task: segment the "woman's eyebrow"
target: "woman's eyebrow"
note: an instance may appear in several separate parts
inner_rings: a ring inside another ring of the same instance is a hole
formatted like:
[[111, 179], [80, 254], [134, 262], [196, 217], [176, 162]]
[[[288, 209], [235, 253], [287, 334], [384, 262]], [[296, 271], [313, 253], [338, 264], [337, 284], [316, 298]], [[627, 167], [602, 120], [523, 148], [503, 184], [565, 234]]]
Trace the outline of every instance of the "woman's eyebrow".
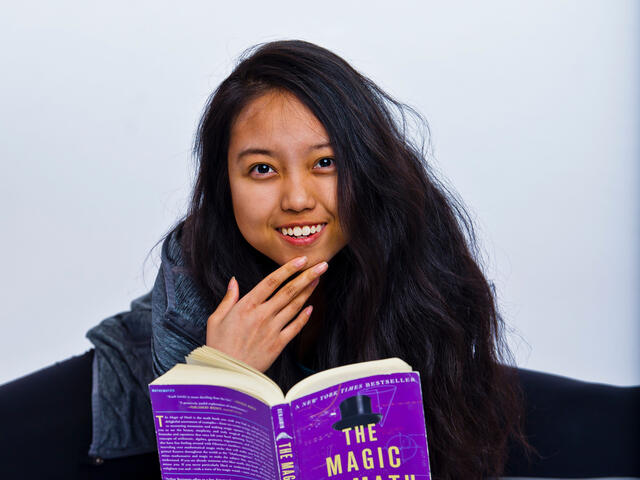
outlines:
[[[244, 156], [255, 154], [264, 155], [274, 157], [275, 155], [271, 150], [260, 148], [248, 147], [250, 148], [243, 149], [237, 156], [238, 161]], [[331, 147], [331, 142], [322, 143], [310, 146], [308, 150], [309, 152], [320, 149], [325, 148]]]
[[309, 151], [316, 150], [324, 148], [328, 148], [332, 147], [331, 143], [330, 142], [327, 142], [315, 145], [314, 145], [309, 148]]
[[239, 161], [242, 157], [253, 154], [257, 154], [270, 156], [274, 156], [272, 151], [266, 149], [254, 148], [248, 148], [243, 150], [236, 156]]

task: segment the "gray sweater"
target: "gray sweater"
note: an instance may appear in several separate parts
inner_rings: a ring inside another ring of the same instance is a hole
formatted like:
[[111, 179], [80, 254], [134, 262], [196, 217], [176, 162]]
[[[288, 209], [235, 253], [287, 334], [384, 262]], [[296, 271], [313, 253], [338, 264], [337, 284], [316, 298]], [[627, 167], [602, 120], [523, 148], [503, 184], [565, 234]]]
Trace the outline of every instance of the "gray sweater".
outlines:
[[104, 458], [114, 458], [156, 451], [155, 435], [147, 384], [177, 363], [184, 362], [185, 355], [195, 348], [205, 343], [207, 317], [213, 312], [199, 294], [192, 279], [184, 273], [184, 262], [179, 241], [175, 232], [167, 237], [162, 246], [161, 265], [152, 290], [131, 302], [131, 309], [105, 319], [86, 333], [95, 347], [92, 396], [92, 441], [88, 455]]

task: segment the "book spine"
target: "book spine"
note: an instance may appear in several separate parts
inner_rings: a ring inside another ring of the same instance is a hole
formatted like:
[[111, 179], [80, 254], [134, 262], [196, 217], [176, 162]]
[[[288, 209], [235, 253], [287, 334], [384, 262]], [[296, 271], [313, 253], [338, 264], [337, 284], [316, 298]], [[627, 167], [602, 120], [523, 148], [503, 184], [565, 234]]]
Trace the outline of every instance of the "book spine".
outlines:
[[300, 478], [299, 473], [299, 466], [292, 422], [291, 408], [289, 404], [280, 404], [272, 407], [271, 411], [272, 415], [273, 428], [276, 451], [276, 457], [280, 475], [279, 480], [295, 480]]

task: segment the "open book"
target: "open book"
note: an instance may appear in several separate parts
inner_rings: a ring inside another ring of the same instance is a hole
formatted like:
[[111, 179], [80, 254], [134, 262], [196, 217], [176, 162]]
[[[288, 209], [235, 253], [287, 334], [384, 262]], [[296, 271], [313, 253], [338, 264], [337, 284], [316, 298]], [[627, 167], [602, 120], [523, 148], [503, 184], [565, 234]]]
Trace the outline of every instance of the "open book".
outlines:
[[149, 384], [161, 468], [163, 479], [233, 480], [248, 479], [273, 480], [311, 480], [322, 479], [345, 480], [430, 480], [430, 475], [425, 422], [419, 375], [404, 361], [394, 358], [347, 365], [317, 373], [298, 382], [285, 395], [275, 382], [257, 370], [210, 347], [204, 346], [196, 349], [186, 357], [186, 364], [178, 364]]

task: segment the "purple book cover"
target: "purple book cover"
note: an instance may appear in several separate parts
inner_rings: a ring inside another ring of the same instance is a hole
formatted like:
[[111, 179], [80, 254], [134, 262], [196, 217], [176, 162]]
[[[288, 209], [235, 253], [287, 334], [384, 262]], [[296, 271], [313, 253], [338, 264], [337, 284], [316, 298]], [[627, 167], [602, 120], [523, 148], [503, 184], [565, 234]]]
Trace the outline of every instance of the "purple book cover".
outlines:
[[232, 389], [218, 386], [194, 385], [150, 385], [150, 391], [162, 476], [164, 480], [231, 480], [248, 479], [273, 480], [279, 477], [274, 453], [275, 448], [270, 408], [257, 399]]
[[292, 401], [291, 408], [296, 446], [298, 454], [299, 479], [359, 480], [430, 480], [430, 474], [424, 413], [419, 376], [417, 372], [372, 376], [340, 384]]
[[371, 376], [343, 383], [297, 399], [290, 403], [270, 407], [249, 395], [226, 387], [201, 385], [149, 385], [163, 480], [277, 480], [324, 479], [345, 480], [430, 480], [425, 420], [418, 372]]
[[272, 407], [272, 415], [273, 429], [276, 447], [276, 453], [280, 475], [279, 480], [289, 480], [300, 479], [298, 464], [298, 454], [293, 435], [293, 428], [290, 407], [287, 403]]

